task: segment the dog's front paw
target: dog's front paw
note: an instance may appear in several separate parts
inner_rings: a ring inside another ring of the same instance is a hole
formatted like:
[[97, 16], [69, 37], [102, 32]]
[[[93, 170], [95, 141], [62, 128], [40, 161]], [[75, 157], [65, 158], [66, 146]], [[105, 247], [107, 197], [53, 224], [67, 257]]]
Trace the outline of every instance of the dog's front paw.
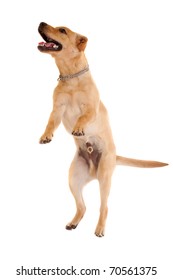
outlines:
[[77, 136], [84, 136], [85, 135], [83, 129], [78, 127], [79, 128], [74, 128], [73, 132], [72, 130], [72, 135]]
[[48, 135], [50, 134], [43, 134], [40, 139], [39, 142], [40, 144], [44, 144], [48, 143], [52, 141], [53, 134]]

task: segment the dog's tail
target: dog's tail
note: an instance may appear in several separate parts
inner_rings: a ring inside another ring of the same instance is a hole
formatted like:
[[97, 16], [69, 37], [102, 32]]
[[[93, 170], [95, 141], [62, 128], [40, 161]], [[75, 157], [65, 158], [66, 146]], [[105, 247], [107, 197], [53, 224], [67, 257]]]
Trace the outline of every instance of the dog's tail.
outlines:
[[119, 165], [130, 166], [134, 167], [147, 168], [151, 168], [167, 166], [169, 164], [165, 163], [156, 161], [144, 160], [143, 160], [128, 158], [120, 156], [117, 155], [116, 158], [116, 164]]

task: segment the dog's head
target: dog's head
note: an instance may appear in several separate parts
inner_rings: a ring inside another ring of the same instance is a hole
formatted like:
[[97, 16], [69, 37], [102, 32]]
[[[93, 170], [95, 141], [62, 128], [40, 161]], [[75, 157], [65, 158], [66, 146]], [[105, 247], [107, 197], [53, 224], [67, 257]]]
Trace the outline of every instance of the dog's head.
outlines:
[[41, 52], [48, 53], [56, 57], [59, 53], [64, 51], [67, 54], [73, 54], [78, 53], [85, 50], [86, 45], [88, 40], [86, 37], [72, 31], [69, 28], [65, 27], [55, 27], [55, 28], [43, 22], [41, 22], [38, 28], [38, 31], [44, 40], [45, 41], [38, 44], [38, 48]]

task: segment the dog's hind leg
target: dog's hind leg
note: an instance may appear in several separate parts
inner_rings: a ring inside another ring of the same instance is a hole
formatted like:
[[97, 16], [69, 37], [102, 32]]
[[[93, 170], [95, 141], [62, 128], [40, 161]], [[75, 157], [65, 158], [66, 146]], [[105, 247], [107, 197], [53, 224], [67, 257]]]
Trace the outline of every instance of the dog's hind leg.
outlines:
[[95, 231], [95, 235], [99, 237], [105, 236], [104, 235], [104, 233], [107, 216], [108, 211], [108, 207], [107, 205], [109, 193], [110, 191], [112, 174], [115, 166], [113, 157], [112, 155], [104, 157], [103, 155], [100, 161], [98, 169], [98, 173], [97, 177], [99, 182], [100, 192], [101, 205], [100, 206], [100, 214], [97, 226]]
[[85, 205], [83, 198], [82, 192], [83, 188], [92, 178], [90, 174], [89, 173], [89, 167], [86, 161], [83, 157], [78, 154], [76, 154], [75, 158], [74, 158], [70, 167], [69, 174], [69, 183], [70, 189], [74, 197], [76, 204], [76, 209], [77, 207], [76, 213], [74, 217], [71, 222], [66, 225], [66, 229], [68, 230], [75, 229], [83, 217], [85, 213], [86, 208]]

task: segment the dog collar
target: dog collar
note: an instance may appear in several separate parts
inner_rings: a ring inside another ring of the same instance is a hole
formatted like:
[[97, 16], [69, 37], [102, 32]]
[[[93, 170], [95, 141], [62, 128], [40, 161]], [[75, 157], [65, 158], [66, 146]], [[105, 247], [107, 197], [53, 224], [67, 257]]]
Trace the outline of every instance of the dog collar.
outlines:
[[80, 71], [74, 74], [70, 74], [65, 76], [59, 75], [59, 78], [56, 80], [61, 81], [66, 81], [73, 78], [77, 77], [83, 74], [88, 71], [89, 71], [89, 65], [87, 65], [87, 67]]

